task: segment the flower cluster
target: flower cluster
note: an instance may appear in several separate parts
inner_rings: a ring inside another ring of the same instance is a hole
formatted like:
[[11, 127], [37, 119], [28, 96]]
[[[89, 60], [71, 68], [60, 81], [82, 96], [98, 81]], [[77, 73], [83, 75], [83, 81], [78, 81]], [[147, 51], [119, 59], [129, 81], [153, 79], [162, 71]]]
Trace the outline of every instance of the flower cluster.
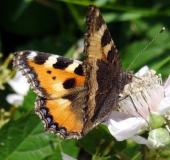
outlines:
[[[119, 102], [117, 106], [117, 111], [113, 111], [107, 123], [108, 128], [111, 134], [119, 141], [121, 141], [129, 138], [133, 138], [137, 142], [141, 144], [147, 144], [147, 146], [153, 149], [160, 148], [164, 147], [170, 143], [169, 129], [167, 121], [169, 117], [168, 112], [170, 109], [170, 75], [165, 84], [162, 84], [162, 80], [161, 75], [156, 75], [156, 72], [152, 70], [148, 70], [145, 66], [145, 68], [141, 70], [145, 70], [145, 72], [141, 71], [134, 76], [132, 82], [128, 84], [124, 87], [124, 91], [120, 94], [120, 98]], [[148, 138], [143, 138], [140, 134], [146, 131], [148, 132]]]

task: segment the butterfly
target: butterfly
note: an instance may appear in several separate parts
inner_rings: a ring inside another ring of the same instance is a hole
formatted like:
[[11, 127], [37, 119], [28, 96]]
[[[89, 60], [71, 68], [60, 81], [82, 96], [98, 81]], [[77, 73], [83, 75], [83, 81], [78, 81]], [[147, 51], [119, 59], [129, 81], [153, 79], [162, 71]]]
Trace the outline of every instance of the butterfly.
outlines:
[[86, 19], [87, 30], [85, 35], [84, 46], [84, 54], [87, 56], [83, 62], [60, 56], [41, 52], [27, 50], [14, 53], [13, 67], [21, 72], [27, 79], [33, 91], [38, 95], [35, 104], [35, 112], [44, 123], [45, 131], [52, 132], [66, 139], [74, 138], [79, 139], [86, 135], [89, 131], [97, 125], [107, 120], [113, 108], [117, 103], [119, 98], [119, 94], [124, 88], [125, 84], [129, 83], [131, 79], [126, 71], [123, 71], [119, 55], [105, 22], [98, 8], [92, 4], [88, 8]]

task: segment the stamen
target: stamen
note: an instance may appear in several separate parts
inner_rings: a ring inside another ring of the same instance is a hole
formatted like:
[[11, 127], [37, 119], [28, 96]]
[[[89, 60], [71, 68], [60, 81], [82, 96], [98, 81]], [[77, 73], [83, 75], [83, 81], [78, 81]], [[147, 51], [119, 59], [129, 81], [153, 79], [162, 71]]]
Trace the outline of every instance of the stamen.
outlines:
[[132, 83], [128, 84], [124, 87], [124, 91], [119, 96], [121, 97], [119, 102], [118, 105], [118, 110], [122, 112], [131, 114], [137, 117], [142, 117], [145, 119], [147, 119], [150, 111], [156, 112], [158, 110], [158, 106], [161, 100], [163, 99], [164, 95], [162, 84], [162, 82], [161, 75], [156, 75], [156, 72], [153, 70], [151, 70], [142, 76], [137, 77], [139, 78], [133, 78]]

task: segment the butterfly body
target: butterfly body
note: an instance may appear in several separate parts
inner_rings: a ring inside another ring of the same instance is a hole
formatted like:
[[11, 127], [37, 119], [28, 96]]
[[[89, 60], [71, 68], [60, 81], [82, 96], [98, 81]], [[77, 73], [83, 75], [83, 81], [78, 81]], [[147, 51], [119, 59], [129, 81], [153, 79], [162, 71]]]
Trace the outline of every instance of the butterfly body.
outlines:
[[102, 122], [106, 121], [116, 103], [118, 102], [119, 94], [122, 91], [125, 84], [129, 83], [130, 79], [127, 74], [127, 73], [122, 70], [121, 62], [116, 48], [105, 23], [99, 10], [96, 6], [89, 6], [86, 19], [87, 31], [85, 35], [84, 52], [87, 57], [83, 62], [55, 55], [34, 51], [23, 51], [15, 53], [13, 64], [14, 68], [20, 70], [27, 78], [33, 91], [38, 95], [35, 104], [35, 111], [44, 123], [45, 131], [49, 131], [59, 135], [64, 139], [75, 138], [80, 139], [85, 135], [95, 126]]

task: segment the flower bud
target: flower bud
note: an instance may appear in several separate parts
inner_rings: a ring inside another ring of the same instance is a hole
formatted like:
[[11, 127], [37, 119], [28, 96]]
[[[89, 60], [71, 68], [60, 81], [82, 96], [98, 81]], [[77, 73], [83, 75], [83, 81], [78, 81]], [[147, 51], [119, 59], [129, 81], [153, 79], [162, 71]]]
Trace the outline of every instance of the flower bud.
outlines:
[[147, 144], [149, 148], [154, 149], [158, 149], [163, 148], [170, 144], [170, 138], [169, 133], [166, 129], [160, 128], [156, 129], [155, 129], [149, 132], [148, 143], [149, 144]]
[[163, 116], [156, 112], [150, 112], [149, 117], [149, 126], [153, 129], [159, 128], [163, 125], [165, 120]]

